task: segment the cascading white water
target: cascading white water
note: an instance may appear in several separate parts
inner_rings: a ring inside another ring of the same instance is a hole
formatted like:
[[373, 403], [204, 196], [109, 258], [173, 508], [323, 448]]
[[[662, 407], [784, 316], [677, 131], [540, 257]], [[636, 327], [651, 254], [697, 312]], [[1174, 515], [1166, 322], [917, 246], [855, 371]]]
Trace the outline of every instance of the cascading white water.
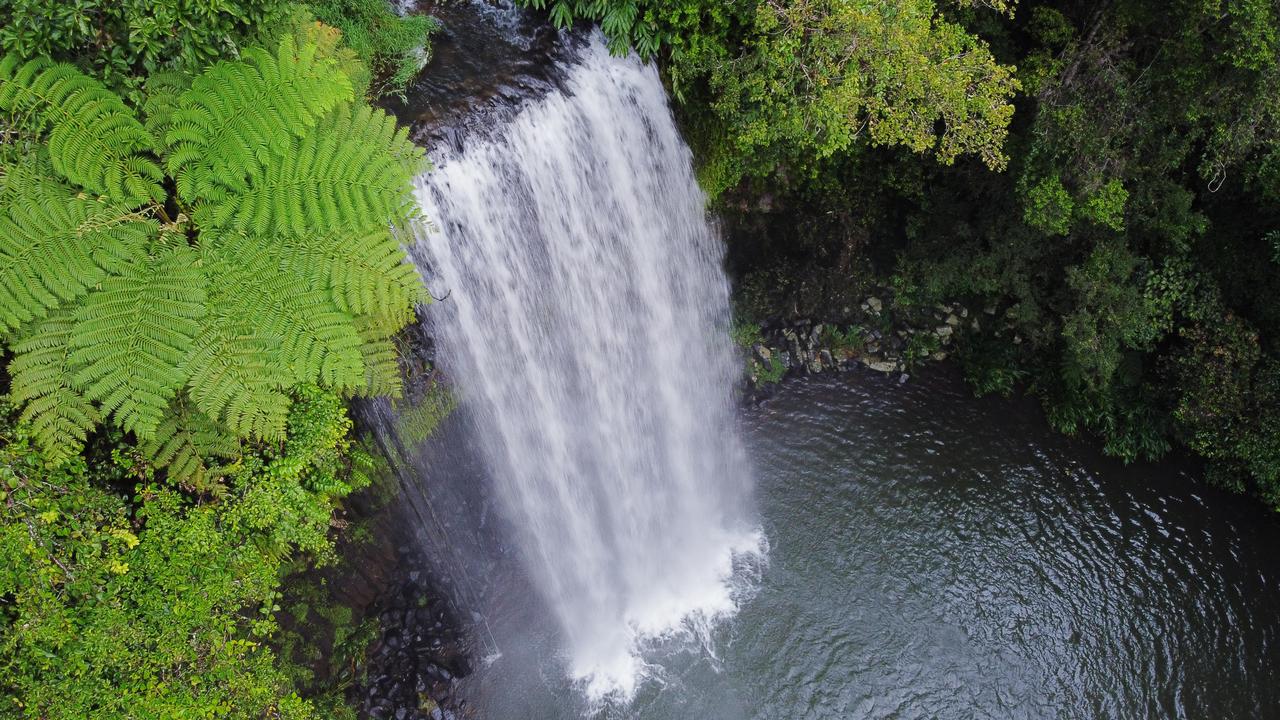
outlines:
[[690, 153], [677, 132], [657, 72], [639, 62], [610, 56], [597, 37], [568, 74], [566, 89], [529, 106], [490, 139], [477, 142], [422, 178], [418, 197], [433, 226], [411, 250], [436, 294], [448, 292], [448, 299], [434, 307], [443, 361], [478, 423], [499, 500], [517, 533], [528, 574], [560, 621], [569, 672], [594, 696], [632, 693], [644, 671], [639, 652], [645, 639], [687, 629], [734, 610], [730, 589], [733, 556], [759, 547], [749, 510], [750, 475], [735, 428], [731, 391], [737, 371], [727, 333], [728, 287], [721, 267], [722, 250], [692, 172]]

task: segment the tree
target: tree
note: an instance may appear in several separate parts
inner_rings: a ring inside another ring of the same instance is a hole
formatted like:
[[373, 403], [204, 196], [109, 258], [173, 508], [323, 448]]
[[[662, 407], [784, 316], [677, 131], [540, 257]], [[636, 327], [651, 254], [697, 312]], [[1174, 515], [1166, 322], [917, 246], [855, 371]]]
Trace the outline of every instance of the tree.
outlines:
[[[897, 0], [881, 3], [857, 3], [844, 0], [797, 0], [715, 3], [692, 0], [613, 0], [606, 2], [525, 0], [536, 8], [548, 7], [555, 23], [565, 26], [578, 17], [599, 21], [615, 53], [633, 47], [644, 57], [666, 52], [666, 68], [678, 97], [685, 98], [692, 133], [701, 153], [703, 188], [714, 197], [748, 177], [803, 176], [827, 158], [850, 151], [858, 143], [905, 147], [949, 164], [963, 154], [976, 154], [990, 169], [1004, 169], [1006, 160], [1002, 147], [1013, 112], [1011, 99], [1018, 86], [1012, 68], [997, 62], [984, 42], [942, 16], [932, 0]], [[1010, 6], [999, 0], [984, 4], [1006, 12]]]

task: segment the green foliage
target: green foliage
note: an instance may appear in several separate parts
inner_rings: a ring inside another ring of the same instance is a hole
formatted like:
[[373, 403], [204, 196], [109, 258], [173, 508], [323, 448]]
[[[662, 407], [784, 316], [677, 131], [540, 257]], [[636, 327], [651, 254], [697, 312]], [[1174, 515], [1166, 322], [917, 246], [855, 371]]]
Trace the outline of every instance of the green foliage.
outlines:
[[[167, 170], [177, 181], [180, 198], [201, 210], [249, 191], [249, 181], [293, 159], [290, 152], [293, 141], [315, 126], [320, 117], [342, 103], [353, 99], [349, 79], [341, 73], [334, 74], [333, 61], [319, 55], [315, 46], [296, 47], [292, 36], [285, 36], [274, 54], [258, 47], [246, 51], [243, 60], [219, 62], [195, 78], [189, 89], [182, 93], [169, 117], [166, 136]], [[263, 160], [271, 155], [279, 159], [269, 164]]]
[[194, 253], [183, 245], [161, 252], [143, 262], [129, 264], [106, 280], [75, 309], [68, 364], [76, 369], [71, 381], [88, 399], [98, 403], [102, 412], [114, 414], [117, 424], [143, 438], [152, 437], [177, 389], [185, 379], [180, 369], [205, 312], [204, 278], [196, 265]]
[[762, 385], [777, 384], [784, 378], [787, 368], [776, 353], [769, 357], [768, 362], [764, 363], [754, 359], [750, 361], [750, 374], [756, 377], [757, 381]]
[[0, 330], [11, 331], [81, 297], [110, 274], [124, 269], [131, 258], [139, 257], [159, 229], [157, 222], [143, 215], [132, 214], [117, 205], [81, 195], [41, 174], [37, 166], [44, 164], [38, 160], [29, 167], [20, 166], [7, 169], [12, 189], [0, 214]]
[[341, 31], [343, 42], [367, 65], [372, 68], [376, 81], [369, 94], [375, 97], [390, 94], [402, 95], [416, 76], [429, 61], [431, 56], [430, 36], [439, 29], [438, 21], [427, 15], [412, 14], [400, 15], [393, 11], [388, 0], [311, 0], [307, 5], [320, 21]]
[[863, 328], [857, 325], [849, 326], [845, 331], [832, 324], [827, 324], [823, 330], [821, 344], [833, 352], [841, 353], [848, 352], [862, 352], [866, 344]]
[[749, 348], [758, 343], [763, 343], [762, 327], [757, 323], [735, 320], [730, 330], [730, 336], [734, 344], [742, 348]]
[[911, 335], [903, 352], [903, 357], [909, 367], [929, 359], [932, 354], [939, 352], [942, 348], [941, 341], [935, 334], [928, 332], [918, 332]]
[[1083, 216], [1098, 224], [1119, 232], [1124, 231], [1124, 209], [1128, 195], [1121, 182], [1113, 179], [1105, 184], [1096, 192], [1090, 196], [1082, 209]]
[[5, 0], [0, 3], [0, 53], [26, 58], [49, 57], [74, 63], [102, 78], [114, 88], [135, 87], [137, 77], [166, 68], [195, 70], [223, 56], [234, 56], [247, 38], [251, 38], [259, 29], [277, 24], [288, 5], [281, 0]]
[[0, 563], [0, 667], [4, 668], [0, 689], [4, 716], [75, 720], [82, 718], [327, 718], [295, 693], [293, 683], [270, 648], [278, 629], [280, 584], [296, 555], [323, 560], [333, 552], [327, 535], [335, 502], [367, 481], [352, 469], [347, 432], [350, 426], [342, 401], [331, 394], [308, 389], [290, 411], [290, 440], [281, 446], [256, 445], [228, 470], [217, 498], [198, 500], [152, 480], [152, 469], [118, 450], [113, 483], [138, 482], [134, 496], [108, 491], [90, 468], [112, 464], [108, 458], [78, 456], [58, 466], [50, 466], [32, 445], [30, 427], [4, 420], [0, 433]]
[[[612, 0], [608, 2], [526, 0], [531, 6], [549, 9], [553, 21], [562, 26], [580, 18], [598, 21], [616, 53], [633, 46], [645, 58], [665, 49], [669, 55], [668, 71], [678, 97], [698, 100], [690, 104], [693, 134], [704, 155], [701, 177], [705, 190], [714, 198], [746, 177], [788, 176], [831, 156], [850, 152], [856, 142], [905, 147], [949, 165], [962, 155], [975, 154], [994, 170], [1006, 166], [1002, 146], [1013, 111], [1010, 98], [1018, 86], [1010, 68], [997, 62], [985, 43], [941, 15], [932, 0], [906, 0], [870, 5], [831, 0], [711, 3], [692, 0]], [[1008, 3], [999, 2], [996, 9], [1009, 10]]]
[[9, 122], [20, 133], [43, 136], [54, 171], [70, 182], [98, 195], [107, 195], [121, 205], [137, 205], [164, 197], [159, 184], [162, 174], [158, 166], [144, 154], [155, 146], [155, 141], [118, 96], [96, 80], [81, 74], [75, 67], [41, 58], [24, 63], [15, 55], [7, 55], [0, 60], [0, 106]]
[[[3, 147], [5, 204], [0, 210], [0, 326], [13, 340], [12, 392], [50, 456], [73, 454], [95, 422], [106, 416], [138, 438], [154, 459], [167, 462], [174, 478], [202, 485], [207, 468], [201, 447], [215, 460], [236, 439], [280, 439], [297, 389], [315, 383], [346, 393], [398, 392], [398, 367], [388, 338], [406, 323], [426, 294], [391, 230], [416, 216], [410, 181], [423, 165], [422, 154], [388, 116], [355, 100], [349, 80], [328, 52], [285, 35], [275, 53], [251, 47], [241, 60], [218, 62], [190, 81], [171, 75], [152, 78], [144, 125], [116, 95], [66, 65], [6, 58], [0, 64], [0, 115], [20, 130]], [[176, 195], [163, 192], [161, 166], [169, 172]]]
[[1069, 232], [1074, 211], [1074, 201], [1058, 177], [1049, 177], [1039, 180], [1027, 193], [1024, 220], [1030, 225], [1052, 235], [1065, 235]]

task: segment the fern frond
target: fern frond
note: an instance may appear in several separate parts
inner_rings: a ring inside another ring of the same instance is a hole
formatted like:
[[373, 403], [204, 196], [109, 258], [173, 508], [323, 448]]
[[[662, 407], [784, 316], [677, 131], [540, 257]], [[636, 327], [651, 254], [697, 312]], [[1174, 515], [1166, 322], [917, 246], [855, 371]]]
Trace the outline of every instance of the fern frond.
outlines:
[[171, 112], [166, 140], [171, 148], [167, 166], [177, 181], [178, 193], [189, 203], [222, 200], [228, 193], [245, 191], [250, 178], [287, 151], [295, 138], [306, 134], [321, 116], [342, 102], [354, 99], [350, 81], [330, 60], [318, 56], [314, 44], [297, 48], [291, 35], [284, 36], [275, 55], [256, 47], [245, 51], [241, 60], [217, 63], [202, 73], [178, 99], [178, 107]]
[[0, 332], [10, 331], [25, 323], [44, 316], [51, 310], [79, 297], [141, 253], [147, 242], [157, 231], [158, 223], [115, 206], [83, 196], [24, 165], [10, 169], [11, 181], [6, 183], [4, 208], [0, 210]]
[[307, 280], [312, 287], [328, 287], [334, 302], [339, 309], [352, 315], [375, 315], [384, 317], [398, 329], [413, 319], [413, 308], [429, 299], [416, 268], [408, 259], [400, 243], [385, 229], [360, 233], [339, 231], [312, 237], [283, 236], [279, 240], [286, 268]]
[[194, 487], [198, 491], [205, 491], [220, 478], [211, 477], [209, 459], [232, 459], [240, 456], [241, 448], [238, 437], [179, 398], [156, 428], [153, 436], [140, 444], [140, 448], [156, 467], [165, 469], [169, 479]]
[[158, 154], [163, 154], [168, 148], [165, 139], [166, 131], [170, 124], [173, 113], [177, 110], [180, 96], [191, 86], [192, 80], [190, 74], [174, 71], [160, 71], [147, 76], [145, 87], [146, 97], [142, 109], [144, 126], [157, 142], [155, 149]]
[[113, 413], [121, 427], [145, 439], [153, 435], [175, 393], [185, 379], [180, 369], [200, 328], [199, 320], [205, 313], [204, 277], [195, 254], [183, 245], [165, 250], [146, 261], [131, 262], [101, 283], [100, 289], [89, 294], [75, 312], [76, 324], [72, 331], [70, 362], [81, 367], [72, 381], [89, 399], [99, 402], [104, 412]]
[[346, 228], [357, 232], [384, 229], [399, 220], [417, 213], [411, 180], [425, 165], [423, 152], [407, 140], [406, 130], [398, 130], [394, 120], [380, 110], [346, 104], [328, 113], [308, 132], [292, 141], [275, 160], [250, 177], [244, 187], [199, 207], [193, 215], [197, 222], [212, 227], [229, 227], [260, 235], [281, 234], [304, 235], [319, 229]]
[[356, 318], [356, 325], [363, 342], [361, 347], [365, 372], [365, 385], [354, 390], [354, 395], [365, 396], [387, 396], [395, 398], [401, 397], [403, 390], [402, 376], [399, 360], [399, 354], [385, 323], [379, 322], [378, 318], [364, 316]]
[[281, 250], [255, 238], [231, 236], [206, 252], [206, 262], [222, 284], [215, 300], [214, 312], [234, 317], [251, 318], [260, 334], [280, 338], [280, 361], [287, 367], [296, 383], [316, 383], [337, 390], [358, 388], [364, 381], [364, 366], [360, 348], [361, 339], [353, 324], [353, 318], [336, 307], [326, 286], [312, 285], [306, 278], [289, 271], [283, 261]]
[[70, 182], [98, 195], [105, 195], [117, 203], [133, 207], [153, 201], [162, 201], [165, 196], [160, 184], [163, 177], [160, 167], [145, 154], [155, 146], [154, 139], [119, 97], [95, 79], [88, 77], [71, 65], [40, 58], [25, 63], [13, 55], [6, 55], [0, 62], [0, 113], [8, 122], [35, 134], [44, 134], [54, 169]]
[[[196, 339], [181, 369], [187, 377], [188, 394], [198, 408], [211, 418], [219, 419], [231, 430], [243, 437], [256, 437], [271, 440], [283, 440], [291, 400], [283, 390], [293, 381], [280, 358], [279, 339], [258, 334], [251, 329], [254, 317], [239, 318], [221, 317], [207, 323]], [[225, 309], [228, 305], [215, 297], [213, 305]]]
[[83, 445], [89, 431], [101, 421], [100, 413], [89, 401], [71, 386], [72, 369], [69, 362], [69, 339], [74, 322], [69, 311], [57, 312], [33, 326], [13, 347], [14, 357], [7, 368], [11, 378], [11, 399], [22, 408], [20, 419], [32, 427], [35, 439], [47, 457], [56, 462], [77, 453]]

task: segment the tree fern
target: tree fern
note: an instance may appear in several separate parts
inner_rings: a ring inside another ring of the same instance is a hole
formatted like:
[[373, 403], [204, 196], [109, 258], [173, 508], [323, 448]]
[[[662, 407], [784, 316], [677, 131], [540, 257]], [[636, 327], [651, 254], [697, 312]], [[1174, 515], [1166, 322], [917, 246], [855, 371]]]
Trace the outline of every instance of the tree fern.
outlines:
[[356, 319], [357, 329], [363, 341], [361, 348], [365, 375], [364, 384], [356, 389], [356, 394], [370, 396], [380, 396], [399, 397], [402, 393], [402, 382], [398, 351], [391, 337], [392, 333], [387, 332], [388, 325], [378, 316], [364, 316]]
[[101, 421], [100, 413], [85, 397], [71, 387], [71, 368], [69, 363], [70, 337], [74, 322], [69, 311], [59, 311], [30, 327], [12, 348], [14, 356], [8, 367], [12, 387], [10, 395], [13, 401], [22, 406], [21, 420], [33, 428], [36, 440], [49, 458], [56, 461], [77, 451], [87, 437], [87, 433]]
[[[288, 422], [297, 400], [321, 388], [349, 395], [400, 392], [400, 371], [393, 337], [426, 297], [417, 273], [391, 231], [417, 215], [410, 181], [424, 166], [423, 154], [386, 114], [353, 102], [350, 82], [324, 54], [285, 37], [275, 54], [253, 48], [240, 61], [219, 63], [195, 78], [158, 74], [148, 79], [142, 124], [116, 96], [68, 66], [41, 61], [0, 60], [0, 125], [17, 132], [0, 145], [0, 331], [18, 336], [10, 369], [13, 396], [51, 454], [72, 452], [104, 416], [136, 436], [144, 452], [173, 478], [199, 486], [212, 480], [210, 458], [234, 455], [236, 438], [278, 440], [293, 431]], [[163, 179], [156, 157], [173, 173], [173, 183]], [[176, 197], [166, 197], [162, 187], [176, 187]]]
[[416, 268], [409, 261], [400, 243], [385, 228], [361, 233], [333, 232], [311, 236], [283, 237], [279, 240], [285, 264], [290, 271], [306, 279], [312, 287], [329, 287], [333, 301], [340, 310], [355, 315], [377, 315], [386, 317], [401, 327], [412, 319], [413, 306], [428, 299]]
[[145, 86], [146, 99], [142, 107], [142, 115], [144, 119], [144, 126], [157, 142], [156, 153], [162, 153], [168, 149], [165, 139], [167, 129], [172, 123], [173, 113], [177, 110], [180, 96], [191, 87], [192, 78], [187, 74], [174, 71], [161, 71], [148, 76]]
[[333, 61], [318, 56], [314, 45], [297, 48], [292, 37], [285, 35], [275, 56], [259, 48], [247, 50], [242, 61], [217, 63], [193, 81], [192, 87], [181, 95], [170, 117], [168, 169], [176, 177], [179, 194], [189, 203], [224, 199], [228, 193], [247, 190], [249, 178], [287, 152], [294, 137], [306, 134], [319, 117], [342, 102], [353, 100], [350, 81], [334, 67]]
[[364, 371], [360, 337], [353, 325], [352, 316], [335, 308], [328, 287], [312, 285], [306, 277], [289, 271], [282, 259], [282, 251], [248, 236], [231, 236], [207, 254], [208, 263], [216, 268], [227, 292], [220, 293], [216, 312], [252, 317], [261, 333], [279, 338], [281, 358], [296, 383], [318, 383], [334, 389], [353, 389], [364, 381]]
[[28, 177], [9, 183], [5, 206], [0, 211], [0, 331], [9, 331], [25, 323], [44, 316], [51, 310], [79, 297], [139, 254], [149, 238], [156, 234], [157, 224], [113, 205], [75, 194], [71, 189], [19, 167], [13, 173], [27, 173]]
[[[253, 330], [239, 317], [225, 316], [206, 323], [184, 362], [182, 372], [188, 377], [187, 387], [191, 400], [205, 414], [222, 422], [240, 436], [278, 440], [284, 436], [290, 400], [283, 390], [293, 381], [281, 359], [278, 337], [265, 336]], [[215, 307], [227, 307], [229, 303], [215, 301]]]
[[153, 258], [128, 264], [119, 273], [103, 281], [100, 290], [90, 294], [77, 309], [71, 339], [70, 362], [78, 367], [73, 384], [92, 400], [101, 404], [103, 410], [114, 414], [120, 426], [144, 438], [151, 436], [165, 415], [168, 405], [185, 380], [180, 369], [201, 326], [198, 321], [205, 313], [204, 277], [198, 266], [196, 255], [184, 246], [162, 250]]
[[292, 140], [277, 160], [251, 175], [244, 187], [221, 198], [212, 198], [195, 212], [197, 222], [210, 227], [229, 227], [261, 235], [280, 234], [304, 235], [318, 228], [347, 228], [357, 231], [386, 228], [391, 219], [411, 214], [414, 204], [411, 180], [423, 167], [423, 152], [408, 142], [405, 131], [396, 129], [394, 121], [383, 113], [365, 106], [344, 105], [326, 114], [311, 130]]
[[140, 448], [156, 467], [164, 469], [170, 479], [186, 484], [199, 491], [209, 491], [218, 478], [211, 476], [209, 461], [215, 459], [232, 459], [239, 456], [241, 449], [240, 443], [235, 434], [189, 405], [180, 397], [156, 428], [152, 437], [140, 444]]
[[154, 139], [118, 97], [99, 82], [82, 74], [73, 66], [44, 59], [36, 59], [24, 63], [14, 56], [5, 56], [0, 62], [0, 114], [14, 126], [44, 137], [54, 167], [61, 176], [97, 195], [105, 195], [121, 205], [135, 206], [165, 198], [160, 183], [164, 172], [145, 153], [155, 146]]

